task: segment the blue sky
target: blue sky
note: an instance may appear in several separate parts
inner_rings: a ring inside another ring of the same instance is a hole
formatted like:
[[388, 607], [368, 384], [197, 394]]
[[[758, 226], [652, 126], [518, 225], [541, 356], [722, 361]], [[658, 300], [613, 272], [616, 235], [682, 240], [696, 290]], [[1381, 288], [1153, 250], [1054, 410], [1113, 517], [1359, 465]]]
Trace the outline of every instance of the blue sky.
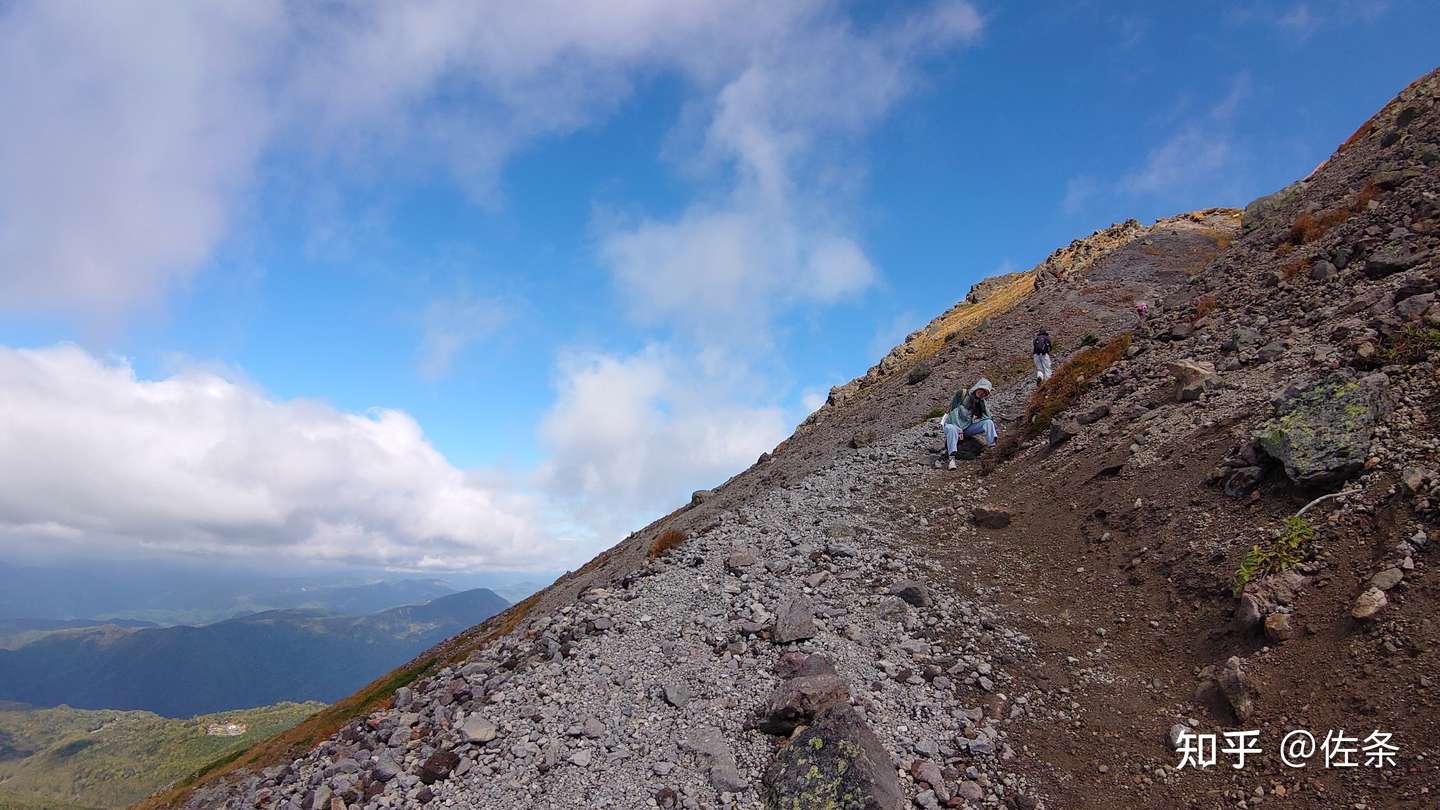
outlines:
[[1056, 247], [1115, 221], [1246, 202], [1307, 173], [1370, 114], [1434, 63], [1440, 6], [1421, 2], [1279, 2], [1157, 10], [1150, 3], [859, 3], [639, 2], [559, 12], [542, 4], [485, 13], [448, 0], [337, 12], [275, 1], [186, 8], [0, 3], [0, 101], [22, 124], [0, 134], [0, 388], [9, 404], [0, 479], [41, 479], [0, 498], [0, 541], [16, 548], [281, 557], [402, 568], [552, 568], [575, 563], [774, 446], [830, 386], [851, 379], [985, 275], [1032, 266]]

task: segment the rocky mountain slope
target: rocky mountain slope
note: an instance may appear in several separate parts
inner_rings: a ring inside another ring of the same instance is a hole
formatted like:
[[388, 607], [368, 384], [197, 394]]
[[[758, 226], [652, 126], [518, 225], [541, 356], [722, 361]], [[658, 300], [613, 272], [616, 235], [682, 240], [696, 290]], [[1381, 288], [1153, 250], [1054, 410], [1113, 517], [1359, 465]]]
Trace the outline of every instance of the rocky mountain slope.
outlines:
[[[1307, 179], [1240, 212], [1211, 209], [1144, 226], [1126, 222], [1077, 241], [1029, 272], [982, 285], [858, 379], [833, 390], [829, 402], [755, 466], [637, 534], [541, 594], [423, 656], [293, 735], [272, 740], [200, 785], [155, 798], [151, 806], [299, 808], [464, 807], [882, 808], [1423, 807], [1436, 804], [1437, 600], [1430, 574], [1440, 488], [1440, 304], [1440, 77], [1433, 73], [1405, 90]], [[937, 408], [982, 373], [996, 382], [1003, 443], [956, 471], [935, 468]], [[1399, 751], [1388, 767], [1285, 767], [1280, 758], [1281, 737], [1296, 729], [1366, 738], [1383, 731]], [[1258, 731], [1244, 768], [1224, 753], [1213, 768], [1178, 767], [1194, 735]], [[1043, 324], [1054, 336], [1061, 368], [1037, 391], [1029, 371], [1030, 335]]]

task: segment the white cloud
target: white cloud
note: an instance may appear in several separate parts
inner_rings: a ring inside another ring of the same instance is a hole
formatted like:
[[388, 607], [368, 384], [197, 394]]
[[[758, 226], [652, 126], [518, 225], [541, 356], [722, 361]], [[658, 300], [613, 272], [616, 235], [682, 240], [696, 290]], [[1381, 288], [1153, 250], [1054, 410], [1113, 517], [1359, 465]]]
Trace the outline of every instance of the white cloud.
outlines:
[[538, 485], [570, 509], [577, 519], [606, 541], [670, 509], [695, 489], [712, 487], [747, 466], [789, 434], [791, 427], [780, 407], [746, 406], [736, 392], [744, 387], [745, 370], [726, 357], [689, 355], [658, 345], [630, 355], [581, 353], [562, 361], [557, 382], [557, 400], [544, 417], [539, 431], [549, 459], [537, 474]]
[[1308, 2], [1286, 3], [1271, 2], [1232, 7], [1226, 13], [1226, 18], [1233, 23], [1240, 24], [1258, 23], [1273, 27], [1294, 42], [1302, 43], [1322, 28], [1355, 23], [1368, 23], [1385, 14], [1391, 5], [1387, 0], [1312, 0]]
[[147, 10], [127, 4], [60, 1], [0, 5], [0, 108], [6, 112], [0, 131], [0, 310], [73, 308], [106, 315], [154, 299], [196, 269], [226, 234], [234, 199], [245, 189], [255, 160], [271, 131], [274, 117], [262, 86], [271, 46], [282, 20], [279, 0], [150, 5]]
[[1062, 201], [1062, 208], [1066, 214], [1077, 214], [1100, 192], [1100, 185], [1094, 176], [1087, 175], [1080, 175], [1067, 179], [1065, 187], [1065, 191]]
[[1233, 120], [1241, 106], [1251, 93], [1251, 80], [1248, 72], [1242, 72], [1232, 80], [1226, 94], [1203, 114], [1185, 122], [1162, 142], [1148, 152], [1143, 163], [1120, 179], [1120, 190], [1135, 194], [1174, 194], [1193, 201], [1196, 189], [1211, 189], [1224, 184], [1223, 173], [1235, 163], [1237, 149], [1232, 129]]
[[637, 83], [659, 72], [676, 72], [693, 84], [714, 114], [706, 142], [724, 159], [741, 152], [759, 182], [782, 182], [816, 123], [838, 130], [862, 127], [903, 90], [905, 52], [930, 50], [978, 31], [980, 20], [966, 3], [950, 0], [885, 31], [882, 43], [855, 35], [829, 0], [769, 3], [758, 0], [630, 0], [622, 4], [577, 4], [555, 0], [493, 5], [447, 0], [352, 5], [289, 3], [275, 0], [129, 5], [23, 1], [0, 5], [0, 106], [8, 114], [0, 135], [0, 308], [116, 313], [156, 299], [204, 265], [228, 233], [269, 149], [312, 155], [309, 164], [326, 177], [351, 176], [377, 183], [388, 175], [444, 171], [486, 202], [498, 197], [497, 173], [510, 156], [540, 138], [570, 132], [610, 114]]
[[[601, 238], [601, 254], [634, 313], [649, 322], [668, 322], [710, 340], [764, 339], [770, 316], [800, 302], [828, 303], [866, 289], [878, 274], [855, 237], [848, 235], [838, 198], [854, 168], [833, 151], [848, 138], [862, 133], [919, 84], [923, 63], [935, 54], [979, 36], [983, 20], [967, 2], [943, 2], [874, 30], [858, 33], [842, 14], [819, 14], [797, 20], [805, 27], [779, 31], [776, 40], [751, 42], [752, 53], [719, 81], [693, 169], [715, 172], [718, 182], [713, 201], [691, 205], [672, 219], [647, 218], [609, 227]], [[822, 136], [830, 136], [827, 150], [816, 147]]]
[[450, 569], [552, 567], [557, 559], [580, 552], [541, 529], [543, 504], [508, 487], [501, 477], [458, 470], [430, 445], [414, 419], [393, 409], [353, 415], [313, 401], [275, 401], [256, 389], [198, 369], [155, 380], [140, 379], [128, 364], [103, 361], [76, 346], [35, 350], [0, 349], [0, 542], [10, 548], [38, 545], [51, 552], [153, 550], [184, 553], [247, 555], [411, 568]]
[[1141, 194], [1151, 194], [1167, 192], [1184, 192], [1209, 179], [1210, 175], [1222, 168], [1230, 157], [1231, 147], [1227, 136], [1197, 128], [1187, 128], [1175, 134], [1149, 152], [1142, 165], [1122, 179], [1122, 187], [1128, 191]]
[[432, 300], [422, 316], [423, 334], [419, 352], [418, 369], [422, 378], [433, 381], [445, 377], [457, 357], [475, 344], [491, 336], [498, 331], [510, 320], [513, 306], [498, 298], [477, 297], [462, 291], [448, 297]]

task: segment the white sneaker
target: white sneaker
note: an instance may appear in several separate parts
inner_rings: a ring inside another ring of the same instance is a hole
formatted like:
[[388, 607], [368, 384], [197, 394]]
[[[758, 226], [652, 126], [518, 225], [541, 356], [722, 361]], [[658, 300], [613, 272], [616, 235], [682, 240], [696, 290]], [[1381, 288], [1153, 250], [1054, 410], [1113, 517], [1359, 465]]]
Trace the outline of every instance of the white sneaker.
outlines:
[[952, 458], [950, 458], [947, 465], [947, 469], [951, 470], [955, 470], [957, 467], [955, 460]]

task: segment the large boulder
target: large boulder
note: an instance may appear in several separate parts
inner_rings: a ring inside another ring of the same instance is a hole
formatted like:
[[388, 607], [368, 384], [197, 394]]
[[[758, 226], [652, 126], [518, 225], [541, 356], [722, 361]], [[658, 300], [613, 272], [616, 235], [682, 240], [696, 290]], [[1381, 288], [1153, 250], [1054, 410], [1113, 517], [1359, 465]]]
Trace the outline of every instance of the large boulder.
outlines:
[[1277, 404], [1274, 416], [1257, 427], [1254, 436], [1257, 446], [1267, 455], [1283, 465], [1286, 473], [1296, 483], [1309, 486], [1329, 485], [1345, 480], [1362, 469], [1367, 456], [1373, 431], [1390, 407], [1386, 377], [1377, 373], [1359, 379], [1352, 372], [1342, 371], [1299, 389], [1288, 390]]
[[1198, 401], [1207, 381], [1215, 377], [1216, 367], [1210, 362], [1186, 358], [1169, 363], [1169, 371], [1175, 380], [1172, 395], [1176, 402]]
[[898, 810], [904, 806], [903, 795], [889, 754], [855, 708], [845, 703], [834, 703], [821, 710], [813, 723], [778, 751], [764, 773], [761, 790], [763, 806], [769, 810]]
[[774, 735], [789, 735], [800, 725], [809, 723], [819, 711], [830, 704], [848, 702], [850, 695], [847, 683], [839, 677], [830, 661], [824, 655], [807, 655], [799, 660], [789, 677], [778, 686], [758, 711], [753, 727]]

